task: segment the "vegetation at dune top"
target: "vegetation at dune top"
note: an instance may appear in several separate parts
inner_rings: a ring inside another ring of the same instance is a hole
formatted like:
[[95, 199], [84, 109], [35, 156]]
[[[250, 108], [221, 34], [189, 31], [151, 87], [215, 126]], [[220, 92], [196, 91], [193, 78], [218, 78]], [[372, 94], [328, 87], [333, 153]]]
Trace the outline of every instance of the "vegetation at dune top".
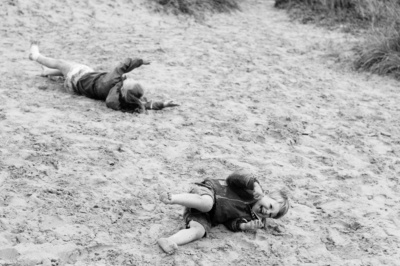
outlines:
[[149, 0], [153, 7], [157, 11], [161, 11], [170, 12], [174, 14], [179, 14], [181, 13], [191, 15], [197, 18], [204, 18], [204, 12], [229, 12], [240, 9], [239, 5], [236, 0]]
[[361, 34], [365, 35], [365, 42], [354, 48], [359, 51], [356, 58], [354, 58], [354, 65], [357, 70], [364, 70], [383, 75], [391, 75], [400, 81], [400, 0], [275, 0], [275, 7], [288, 10], [291, 17], [304, 23], [313, 23], [327, 27], [334, 28], [339, 26], [347, 32]]

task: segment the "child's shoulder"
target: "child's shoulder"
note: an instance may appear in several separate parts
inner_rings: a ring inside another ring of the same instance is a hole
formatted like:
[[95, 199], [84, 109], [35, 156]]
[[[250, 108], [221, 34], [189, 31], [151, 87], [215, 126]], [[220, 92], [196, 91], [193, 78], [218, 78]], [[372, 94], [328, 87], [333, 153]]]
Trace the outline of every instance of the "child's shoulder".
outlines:
[[205, 179], [202, 183], [203, 184], [214, 186], [221, 187], [229, 186], [228, 185], [225, 179], [214, 179], [209, 178]]

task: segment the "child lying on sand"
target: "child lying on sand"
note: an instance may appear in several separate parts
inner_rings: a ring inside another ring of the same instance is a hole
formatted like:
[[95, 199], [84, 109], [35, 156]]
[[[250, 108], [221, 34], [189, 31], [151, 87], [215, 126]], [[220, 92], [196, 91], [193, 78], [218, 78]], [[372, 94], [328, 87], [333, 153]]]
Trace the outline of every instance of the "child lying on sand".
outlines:
[[174, 253], [178, 246], [200, 239], [208, 233], [211, 227], [219, 224], [223, 224], [229, 229], [233, 231], [238, 231], [259, 229], [264, 227], [265, 218], [272, 218], [277, 219], [285, 215], [289, 208], [289, 203], [287, 195], [284, 191], [275, 191], [265, 196], [259, 183], [253, 175], [241, 171], [231, 173], [226, 180], [212, 179], [207, 179], [200, 183], [196, 183], [195, 188], [188, 193], [180, 194], [174, 194], [164, 191], [159, 192], [160, 200], [166, 204], [177, 204], [185, 207], [184, 214], [184, 218], [186, 225], [186, 229], [181, 230], [167, 238], [160, 238], [158, 241], [159, 246], [168, 254]]
[[172, 101], [158, 102], [147, 101], [143, 96], [144, 92], [140, 84], [131, 79], [127, 79], [123, 75], [142, 65], [148, 65], [150, 63], [141, 59], [134, 59], [128, 58], [123, 61], [110, 72], [96, 72], [91, 68], [85, 65], [63, 60], [51, 58], [40, 54], [38, 46], [36, 42], [32, 42], [30, 49], [29, 59], [37, 62], [45, 67], [41, 75], [45, 77], [52, 76], [65, 76], [64, 86], [69, 93], [76, 93], [94, 99], [101, 100], [105, 100], [107, 107], [116, 110], [127, 112], [144, 112], [148, 109], [159, 110], [168, 107], [179, 106]]

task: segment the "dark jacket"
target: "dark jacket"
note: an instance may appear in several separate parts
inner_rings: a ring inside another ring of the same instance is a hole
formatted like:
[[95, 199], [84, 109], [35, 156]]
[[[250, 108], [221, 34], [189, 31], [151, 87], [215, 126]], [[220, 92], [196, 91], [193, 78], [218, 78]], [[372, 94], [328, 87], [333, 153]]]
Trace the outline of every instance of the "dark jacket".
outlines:
[[[106, 106], [112, 109], [128, 112], [134, 112], [141, 107], [137, 104], [125, 104], [121, 100], [120, 91], [124, 80], [123, 75], [131, 71], [136, 68], [140, 67], [143, 63], [143, 59], [137, 59], [127, 58], [116, 66], [111, 72], [91, 72], [84, 75], [78, 80], [76, 88], [76, 93], [80, 94], [93, 99], [106, 101]], [[143, 103], [145, 109], [159, 110], [164, 108], [164, 104], [161, 102], [153, 102], [145, 100]]]
[[220, 179], [207, 179], [201, 183], [201, 184], [210, 188], [214, 191], [215, 200], [213, 208], [209, 213], [211, 219], [212, 225], [223, 224], [229, 229], [233, 231], [240, 231], [239, 224], [258, 219], [251, 209], [256, 201], [253, 196], [254, 184], [258, 180], [254, 177], [237, 176], [229, 176], [226, 180]]

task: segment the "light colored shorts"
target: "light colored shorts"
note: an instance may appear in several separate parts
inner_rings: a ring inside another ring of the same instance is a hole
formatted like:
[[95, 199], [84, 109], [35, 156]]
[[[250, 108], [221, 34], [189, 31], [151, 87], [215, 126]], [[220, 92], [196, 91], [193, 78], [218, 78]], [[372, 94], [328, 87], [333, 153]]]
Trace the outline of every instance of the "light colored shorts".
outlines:
[[65, 76], [64, 86], [68, 93], [76, 93], [77, 91], [76, 89], [77, 83], [81, 77], [85, 74], [90, 72], [94, 72], [94, 70], [86, 65], [75, 63], [71, 68], [71, 69], [68, 73], [66, 78]]

